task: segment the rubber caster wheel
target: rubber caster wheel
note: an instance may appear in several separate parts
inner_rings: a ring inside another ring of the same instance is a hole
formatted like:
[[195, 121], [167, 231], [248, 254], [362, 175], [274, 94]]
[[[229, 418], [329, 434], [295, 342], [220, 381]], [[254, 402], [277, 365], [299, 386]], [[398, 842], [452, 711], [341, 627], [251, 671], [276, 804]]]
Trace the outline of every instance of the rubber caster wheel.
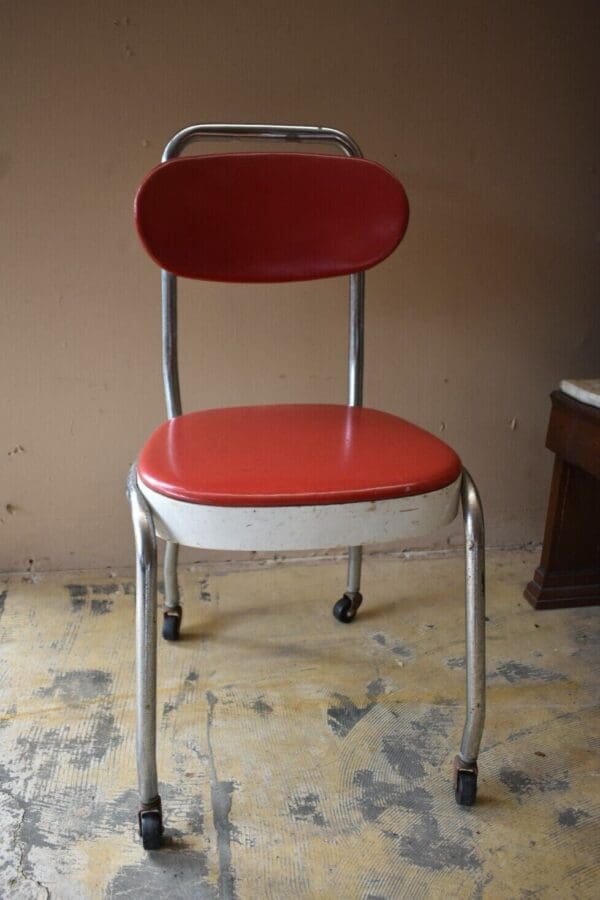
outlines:
[[475, 804], [477, 789], [477, 774], [472, 771], [461, 770], [457, 774], [455, 792], [455, 798], [457, 803], [462, 806], [471, 806]]
[[333, 614], [336, 619], [343, 623], [350, 623], [354, 619], [363, 599], [361, 593], [357, 593], [352, 595], [346, 594], [336, 602], [333, 608]]
[[170, 641], [176, 641], [179, 639], [182, 614], [182, 609], [180, 604], [172, 609], [165, 610], [164, 614], [162, 634], [164, 639]]
[[161, 848], [163, 830], [162, 821], [162, 817], [159, 811], [154, 810], [140, 813], [140, 831], [144, 850], [157, 850]]

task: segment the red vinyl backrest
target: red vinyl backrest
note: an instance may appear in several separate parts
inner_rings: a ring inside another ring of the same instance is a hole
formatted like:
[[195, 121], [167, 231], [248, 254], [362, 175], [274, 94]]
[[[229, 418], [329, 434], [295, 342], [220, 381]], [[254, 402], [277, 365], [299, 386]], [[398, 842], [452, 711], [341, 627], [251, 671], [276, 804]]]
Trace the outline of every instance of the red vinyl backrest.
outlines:
[[143, 180], [135, 199], [135, 215], [138, 233], [148, 253], [162, 268], [174, 274], [190, 278], [226, 282], [278, 282], [307, 280], [348, 274], [370, 268], [387, 257], [401, 241], [408, 223], [408, 203], [402, 184], [382, 166], [364, 159], [308, 154], [269, 153], [246, 153], [182, 157], [159, 165]]

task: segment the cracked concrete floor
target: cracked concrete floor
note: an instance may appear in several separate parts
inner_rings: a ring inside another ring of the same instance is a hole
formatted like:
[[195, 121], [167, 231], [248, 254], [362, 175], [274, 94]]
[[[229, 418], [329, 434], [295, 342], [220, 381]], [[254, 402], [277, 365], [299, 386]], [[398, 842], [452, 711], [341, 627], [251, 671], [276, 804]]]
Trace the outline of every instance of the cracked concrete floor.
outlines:
[[211, 565], [182, 572], [185, 638], [175, 645], [161, 643], [159, 657], [159, 767], [167, 833], [165, 849], [145, 855], [135, 832], [133, 600], [131, 580], [94, 573], [41, 577], [35, 583], [13, 576], [0, 585], [0, 896], [22, 898], [335, 898], [339, 899], [597, 897], [600, 882], [599, 651], [599, 608], [534, 613], [521, 595], [537, 561], [537, 553], [490, 553], [488, 565], [488, 720], [480, 761], [480, 797], [474, 809], [456, 807], [449, 774], [462, 729], [463, 675], [462, 558], [366, 558], [364, 573], [365, 603], [352, 626], [339, 625], [330, 614], [344, 577], [343, 564], [333, 561], [305, 564], [264, 564], [239, 570]]

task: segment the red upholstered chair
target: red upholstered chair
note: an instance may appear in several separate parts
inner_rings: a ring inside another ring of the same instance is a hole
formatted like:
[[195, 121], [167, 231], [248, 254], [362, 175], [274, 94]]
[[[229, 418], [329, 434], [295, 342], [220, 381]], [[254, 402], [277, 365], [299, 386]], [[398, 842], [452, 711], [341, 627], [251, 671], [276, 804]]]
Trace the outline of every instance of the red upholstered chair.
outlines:
[[[408, 219], [408, 202], [399, 180], [378, 164], [365, 160], [354, 140], [336, 129], [298, 126], [200, 125], [183, 129], [167, 144], [162, 163], [143, 180], [134, 205], [137, 227], [143, 245], [162, 270], [163, 336], [163, 370], [168, 418], [148, 439], [127, 482], [136, 542], [137, 755], [140, 798], [139, 826], [145, 849], [159, 847], [163, 828], [156, 767], [156, 537], [166, 541], [164, 638], [177, 641], [182, 618], [176, 575], [178, 545], [229, 550], [289, 550], [349, 546], [347, 589], [332, 610], [338, 622], [351, 623], [361, 603], [360, 582], [362, 545], [425, 534], [453, 520], [462, 500], [466, 545], [466, 638], [467, 717], [454, 777], [457, 802], [466, 806], [475, 802], [478, 752], [483, 727], [485, 695], [484, 624], [484, 547], [482, 510], [476, 488], [454, 451], [434, 436], [399, 417], [362, 406], [364, 271], [389, 256], [403, 238]], [[347, 403], [256, 406], [203, 410], [182, 414], [177, 364], [176, 277], [225, 282], [280, 282], [319, 279], [342, 275], [350, 277], [349, 389]], [[345, 155], [306, 153], [240, 153], [179, 157], [185, 146], [204, 138], [253, 138], [335, 144]]]

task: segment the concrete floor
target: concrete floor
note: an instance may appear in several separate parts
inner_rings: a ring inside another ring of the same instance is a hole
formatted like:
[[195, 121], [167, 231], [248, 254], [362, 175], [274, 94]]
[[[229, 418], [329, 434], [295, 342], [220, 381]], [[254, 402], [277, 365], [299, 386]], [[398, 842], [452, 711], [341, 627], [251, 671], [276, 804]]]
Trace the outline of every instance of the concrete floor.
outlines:
[[340, 562], [254, 566], [238, 571], [213, 566], [182, 573], [185, 637], [178, 645], [161, 643], [159, 658], [160, 773], [167, 832], [167, 848], [145, 855], [135, 832], [133, 598], [131, 581], [108, 575], [46, 576], [34, 582], [11, 576], [0, 587], [0, 896], [20, 898], [342, 898], [588, 898], [600, 896], [599, 608], [535, 613], [521, 597], [538, 555], [514, 551], [489, 555], [488, 720], [480, 762], [480, 797], [471, 810], [455, 806], [450, 773], [463, 723], [462, 558], [367, 558], [364, 573], [365, 603], [352, 626], [339, 625], [330, 614], [344, 577]]

